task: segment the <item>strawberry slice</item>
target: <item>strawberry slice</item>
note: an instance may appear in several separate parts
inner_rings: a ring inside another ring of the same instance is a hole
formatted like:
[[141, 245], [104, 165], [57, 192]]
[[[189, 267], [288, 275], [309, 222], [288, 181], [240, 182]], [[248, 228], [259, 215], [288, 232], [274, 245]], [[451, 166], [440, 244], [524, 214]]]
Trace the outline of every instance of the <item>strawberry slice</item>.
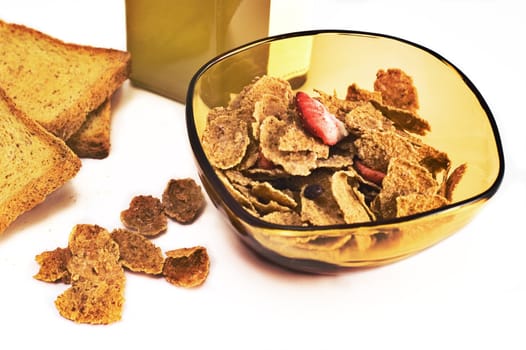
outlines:
[[354, 162], [355, 168], [358, 173], [366, 180], [370, 181], [380, 186], [382, 185], [383, 178], [384, 178], [386, 174], [381, 171], [370, 168], [364, 164], [364, 163], [357, 159], [355, 159]]
[[256, 163], [256, 166], [259, 168], [269, 170], [275, 168], [275, 164], [267, 158], [265, 157], [261, 151], [259, 151], [258, 156]]
[[296, 105], [303, 122], [304, 128], [313, 135], [321, 139], [325, 145], [333, 146], [346, 136], [349, 134], [343, 122], [336, 118], [336, 116], [329, 112], [323, 104], [317, 100], [309, 96], [307, 93], [298, 91], [295, 98]]

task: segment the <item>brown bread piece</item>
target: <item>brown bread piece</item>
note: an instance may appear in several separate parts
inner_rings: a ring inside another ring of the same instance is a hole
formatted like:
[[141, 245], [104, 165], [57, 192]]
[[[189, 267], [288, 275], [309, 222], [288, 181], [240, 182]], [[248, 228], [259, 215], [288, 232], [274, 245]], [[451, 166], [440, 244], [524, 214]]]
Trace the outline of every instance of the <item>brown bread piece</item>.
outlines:
[[39, 204], [52, 192], [63, 185], [77, 173], [81, 166], [80, 160], [65, 143], [48, 132], [20, 111], [16, 109], [0, 87], [0, 167], [2, 173], [0, 180], [0, 234], [19, 216]]
[[7, 23], [0, 20], [0, 85], [19, 109], [57, 136], [66, 140], [81, 127], [89, 113], [97, 108], [117, 90], [128, 77], [130, 73], [130, 54], [123, 51], [66, 43], [34, 29], [18, 24]]
[[89, 113], [86, 120], [82, 125], [66, 142], [69, 147], [81, 158], [104, 159], [109, 155], [111, 145], [110, 141], [111, 123], [111, 105], [110, 100], [107, 100], [95, 110]]

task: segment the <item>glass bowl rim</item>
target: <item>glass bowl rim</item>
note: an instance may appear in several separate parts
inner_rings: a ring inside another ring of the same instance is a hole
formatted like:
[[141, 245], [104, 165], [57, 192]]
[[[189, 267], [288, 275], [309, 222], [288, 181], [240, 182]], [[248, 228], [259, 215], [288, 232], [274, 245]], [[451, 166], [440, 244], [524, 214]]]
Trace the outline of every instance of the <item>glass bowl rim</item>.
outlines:
[[[265, 228], [270, 230], [285, 231], [290, 231], [319, 234], [324, 231], [349, 230], [368, 227], [372, 228], [390, 226], [432, 216], [436, 214], [452, 210], [482, 200], [491, 198], [498, 190], [503, 180], [505, 167], [502, 143], [494, 116], [482, 95], [469, 78], [455, 65], [435, 51], [415, 42], [391, 35], [365, 31], [334, 29], [318, 29], [292, 32], [265, 37], [234, 48], [214, 57], [200, 67], [193, 76], [188, 86], [185, 110], [187, 134], [195, 159], [203, 174], [224, 203], [237, 217], [253, 227]], [[193, 110], [193, 93], [197, 82], [204, 73], [217, 63], [246, 50], [274, 41], [296, 37], [307, 36], [326, 35], [328, 34], [357, 36], [388, 39], [422, 50], [446, 64], [457, 73], [479, 102], [487, 117], [495, 140], [499, 161], [499, 171], [493, 183], [485, 190], [469, 198], [435, 209], [402, 217], [368, 222], [318, 226], [297, 226], [277, 224], [262, 220], [251, 214], [238, 203], [219, 178], [209, 161], [201, 145], [195, 122]]]

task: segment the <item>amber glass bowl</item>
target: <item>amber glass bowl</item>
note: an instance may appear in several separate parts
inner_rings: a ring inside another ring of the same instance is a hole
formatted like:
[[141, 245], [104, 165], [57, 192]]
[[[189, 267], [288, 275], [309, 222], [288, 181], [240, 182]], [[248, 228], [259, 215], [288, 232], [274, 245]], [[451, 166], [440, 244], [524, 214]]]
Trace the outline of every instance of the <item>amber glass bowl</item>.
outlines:
[[[228, 52], [210, 61], [195, 74], [189, 86], [186, 104], [187, 131], [203, 185], [214, 203], [224, 215], [242, 241], [256, 252], [271, 261], [291, 269], [316, 273], [331, 273], [348, 268], [381, 265], [407, 257], [433, 245], [454, 233], [468, 223], [485, 203], [494, 195], [503, 179], [504, 171], [503, 150], [494, 118], [481, 94], [465, 75], [444, 57], [423, 46], [395, 37], [364, 32], [323, 30], [293, 33], [263, 39]], [[351, 224], [317, 227], [298, 227], [272, 224], [258, 219], [242, 208], [224, 186], [207, 159], [200, 141], [210, 108], [226, 105], [232, 93], [237, 93], [257, 75], [279, 75], [290, 80], [295, 89], [312, 92], [314, 88], [343, 97], [349, 84], [355, 82], [358, 86], [371, 90], [377, 70], [399, 67], [412, 77], [418, 92], [420, 105], [419, 114], [430, 122], [432, 129], [423, 139], [428, 144], [448, 154], [454, 166], [467, 162], [467, 170], [455, 193], [452, 203], [442, 208], [406, 217], [360, 224]]]

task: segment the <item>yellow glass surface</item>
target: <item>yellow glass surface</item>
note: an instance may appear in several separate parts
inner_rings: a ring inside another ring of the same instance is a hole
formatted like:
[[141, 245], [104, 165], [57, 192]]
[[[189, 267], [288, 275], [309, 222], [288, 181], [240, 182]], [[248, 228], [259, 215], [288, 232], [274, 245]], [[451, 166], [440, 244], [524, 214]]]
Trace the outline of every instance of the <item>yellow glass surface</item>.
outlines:
[[[187, 103], [187, 123], [189, 136], [205, 189], [245, 243], [260, 254], [277, 263], [293, 269], [324, 273], [348, 267], [380, 265], [406, 257], [433, 245], [457, 231], [472, 219], [479, 209], [496, 191], [501, 183], [504, 171], [503, 152], [497, 128], [491, 112], [480, 94], [465, 75], [443, 57], [427, 48], [394, 37], [345, 31], [317, 31], [300, 33], [266, 39], [220, 58], [200, 70], [191, 82]], [[452, 204], [442, 208], [408, 217], [363, 224], [355, 224], [321, 227], [294, 227], [270, 224], [257, 219], [241, 208], [229, 194], [218, 178], [207, 160], [200, 143], [200, 138], [205, 126], [207, 113], [211, 107], [225, 105], [230, 93], [237, 92], [255, 76], [278, 71], [273, 66], [282, 62], [283, 48], [300, 49], [307, 38], [313, 43], [308, 48], [311, 59], [304, 83], [297, 89], [310, 92], [315, 88], [327, 92], [335, 92], [343, 99], [349, 84], [356, 82], [360, 87], [371, 90], [378, 69], [401, 68], [412, 77], [418, 92], [420, 104], [419, 114], [431, 123], [431, 132], [423, 138], [424, 142], [448, 154], [454, 167], [467, 162], [467, 170], [455, 193]], [[280, 50], [273, 50], [272, 45], [279, 45]], [[235, 68], [236, 75], [227, 74]]]
[[130, 79], [136, 85], [184, 103], [189, 81], [198, 68], [214, 57], [228, 50], [268, 35], [270, 11], [270, 0], [130, 0], [126, 0], [127, 49], [132, 54], [132, 69]]

